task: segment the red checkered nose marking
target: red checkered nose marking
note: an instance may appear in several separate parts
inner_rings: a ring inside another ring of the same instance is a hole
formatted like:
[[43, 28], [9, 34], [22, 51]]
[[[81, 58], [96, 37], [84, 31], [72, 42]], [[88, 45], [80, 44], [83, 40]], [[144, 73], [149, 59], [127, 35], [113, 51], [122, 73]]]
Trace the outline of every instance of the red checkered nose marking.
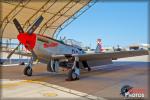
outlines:
[[23, 33], [19, 33], [19, 35], [17, 37], [20, 42], [24, 45], [26, 49], [30, 51], [31, 50], [34, 48], [36, 40], [36, 34], [32, 33], [32, 34]]

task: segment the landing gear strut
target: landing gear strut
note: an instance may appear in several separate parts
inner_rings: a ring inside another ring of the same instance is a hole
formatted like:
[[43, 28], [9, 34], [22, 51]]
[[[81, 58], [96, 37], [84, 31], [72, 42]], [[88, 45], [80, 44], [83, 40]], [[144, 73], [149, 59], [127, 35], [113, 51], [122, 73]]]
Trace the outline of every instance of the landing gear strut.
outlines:
[[58, 60], [53, 60], [51, 59], [47, 65], [47, 71], [52, 72], [58, 72], [59, 62]]
[[32, 76], [32, 68], [33, 62], [33, 58], [31, 56], [31, 58], [28, 65], [24, 68], [24, 75], [31, 76]]

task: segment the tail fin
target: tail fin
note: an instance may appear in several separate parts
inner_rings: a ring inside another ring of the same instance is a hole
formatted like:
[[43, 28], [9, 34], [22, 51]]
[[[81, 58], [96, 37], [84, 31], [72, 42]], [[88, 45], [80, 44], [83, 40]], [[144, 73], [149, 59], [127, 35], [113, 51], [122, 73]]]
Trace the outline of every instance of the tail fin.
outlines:
[[97, 46], [95, 50], [95, 53], [99, 53], [104, 51], [104, 49], [102, 47], [102, 40], [101, 39], [97, 39]]

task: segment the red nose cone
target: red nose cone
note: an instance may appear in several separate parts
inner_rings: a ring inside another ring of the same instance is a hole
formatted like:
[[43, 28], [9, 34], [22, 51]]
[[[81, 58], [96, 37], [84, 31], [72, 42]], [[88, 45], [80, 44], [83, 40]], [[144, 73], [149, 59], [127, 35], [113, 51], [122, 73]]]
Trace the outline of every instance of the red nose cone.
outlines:
[[17, 36], [17, 37], [20, 42], [24, 45], [26, 49], [30, 51], [31, 50], [34, 48], [36, 40], [36, 34], [32, 33], [33, 34], [21, 33]]

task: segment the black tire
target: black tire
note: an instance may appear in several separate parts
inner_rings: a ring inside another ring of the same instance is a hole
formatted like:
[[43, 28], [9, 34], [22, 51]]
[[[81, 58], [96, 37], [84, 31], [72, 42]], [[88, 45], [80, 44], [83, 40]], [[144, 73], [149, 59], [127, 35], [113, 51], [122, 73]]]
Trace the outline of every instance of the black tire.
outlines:
[[30, 67], [25, 67], [24, 71], [24, 75], [31, 76], [32, 76], [32, 68]]
[[68, 75], [68, 80], [75, 80], [79, 79], [77, 74], [76, 74], [74, 69], [72, 70], [73, 69], [69, 70]]

